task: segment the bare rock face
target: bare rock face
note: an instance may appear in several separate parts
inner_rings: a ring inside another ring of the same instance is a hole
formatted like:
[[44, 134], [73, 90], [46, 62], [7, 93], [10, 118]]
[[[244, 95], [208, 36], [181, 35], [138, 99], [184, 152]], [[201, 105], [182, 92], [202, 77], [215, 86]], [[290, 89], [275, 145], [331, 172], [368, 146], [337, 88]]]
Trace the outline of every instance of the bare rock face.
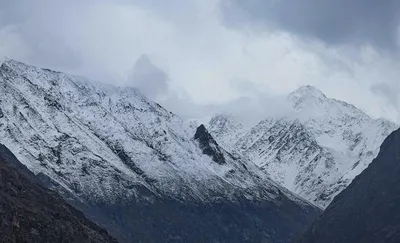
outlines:
[[391, 243], [400, 242], [400, 143], [400, 129], [390, 135], [380, 147], [380, 151], [376, 159], [358, 176], [353, 181], [349, 186], [338, 195], [320, 217], [297, 242], [302, 243], [330, 243], [334, 242], [349, 243], [357, 242], [362, 243]]
[[213, 161], [221, 165], [226, 163], [224, 155], [214, 139], [212, 137], [206, 129], [204, 125], [200, 125], [197, 129], [194, 138], [196, 140], [199, 142], [199, 145], [203, 152], [203, 153], [212, 157]]
[[0, 228], [1, 242], [77, 242], [96, 242], [100, 243], [113, 242], [118, 242], [107, 233], [107, 232], [88, 220], [82, 213], [78, 211], [68, 204], [55, 193], [48, 190], [41, 186], [33, 173], [26, 169], [12, 154], [9, 150], [0, 144]]

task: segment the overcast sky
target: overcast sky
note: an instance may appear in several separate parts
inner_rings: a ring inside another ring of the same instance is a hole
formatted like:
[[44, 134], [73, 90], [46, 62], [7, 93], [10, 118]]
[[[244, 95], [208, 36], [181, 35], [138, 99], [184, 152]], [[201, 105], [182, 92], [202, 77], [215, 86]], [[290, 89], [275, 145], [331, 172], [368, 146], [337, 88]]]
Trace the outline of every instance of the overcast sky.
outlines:
[[400, 2], [395, 0], [302, 0], [146, 0], [0, 0], [0, 59], [5, 56], [33, 64], [81, 75], [104, 82], [137, 86], [147, 95], [179, 114], [191, 117], [202, 117], [221, 110], [262, 114], [282, 110], [276, 98], [294, 90], [301, 85], [310, 84], [320, 89], [328, 96], [347, 101], [361, 108], [374, 117], [384, 117], [399, 122], [400, 62], [399, 46]]

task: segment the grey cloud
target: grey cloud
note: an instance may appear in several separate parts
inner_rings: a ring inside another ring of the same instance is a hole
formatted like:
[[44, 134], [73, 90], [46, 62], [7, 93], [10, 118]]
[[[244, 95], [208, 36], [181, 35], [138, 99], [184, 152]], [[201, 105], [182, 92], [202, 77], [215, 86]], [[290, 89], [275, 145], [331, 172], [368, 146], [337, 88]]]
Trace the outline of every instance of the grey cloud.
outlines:
[[29, 15], [29, 10], [30, 6], [29, 1], [23, 0], [7, 1], [9, 0], [0, 0], [0, 27], [10, 24], [15, 24], [15, 23], [24, 21]]
[[28, 55], [28, 61], [33, 63], [39, 66], [57, 69], [70, 70], [74, 70], [78, 69], [81, 65], [82, 60], [80, 54], [74, 50], [61, 39], [59, 37], [49, 34], [41, 35], [36, 33], [28, 32], [21, 32], [24, 33], [21, 35], [25, 44], [30, 47], [30, 55]]
[[214, 115], [224, 113], [230, 114], [234, 116], [247, 127], [253, 126], [258, 122], [263, 119], [270, 116], [277, 117], [282, 117], [289, 114], [294, 111], [285, 96], [269, 96], [265, 94], [261, 94], [255, 97], [241, 97], [222, 104], [198, 104], [193, 102], [187, 97], [182, 98], [171, 92], [169, 98], [160, 103], [168, 109], [185, 118], [191, 118], [202, 119], [206, 117], [210, 118]]
[[398, 110], [399, 110], [399, 87], [400, 86], [386, 83], [378, 83], [373, 85], [372, 85], [370, 89], [372, 93], [376, 94], [384, 99], [391, 105]]
[[[395, 34], [398, 20], [397, 13], [400, 1], [356, 0], [211, 0], [170, 1], [156, 0], [69, 0], [0, 0], [0, 58], [6, 56], [36, 65], [80, 75], [104, 82], [126, 85], [128, 76], [129, 85], [136, 86], [147, 95], [173, 111], [191, 117], [198, 117], [220, 112], [237, 113], [255, 121], [269, 112], [281, 112], [282, 102], [262, 97], [265, 90], [268, 94], [288, 92], [298, 84], [319, 84], [333, 90], [360, 87], [367, 90], [370, 85], [381, 80], [389, 84], [397, 81], [397, 72], [386, 74], [391, 70], [398, 70], [397, 65], [389, 66], [396, 58], [387, 60], [380, 50], [373, 48], [378, 54], [371, 56], [371, 63], [357, 62], [359, 49], [349, 46], [345, 48], [311, 44], [305, 45], [304, 39], [290, 38], [279, 33], [269, 35], [256, 31], [250, 37], [241, 29], [231, 29], [221, 23], [218, 13], [222, 12], [228, 25], [238, 27], [246, 23], [252, 28], [279, 28], [302, 36], [317, 38], [329, 44], [346, 44], [350, 42], [365, 42], [389, 49], [395, 46]], [[153, 61], [169, 72], [162, 71], [147, 59], [139, 60], [134, 69], [130, 69], [142, 53], [150, 53]], [[357, 95], [352, 101], [364, 104], [367, 110], [373, 101], [363, 95]], [[355, 95], [346, 93], [340, 97], [346, 99]], [[222, 9], [215, 6], [222, 1]], [[355, 50], [352, 56], [347, 50]], [[359, 70], [354, 74], [359, 65]]]
[[384, 49], [390, 49], [396, 47], [396, 33], [399, 22], [400, 6], [400, 1], [393, 0], [378, 1], [374, 0], [276, 0], [221, 0], [222, 13], [227, 24], [236, 27], [241, 27], [245, 24], [255, 24], [272, 28], [278, 28], [305, 37], [311, 37], [319, 39], [328, 44], [336, 45], [347, 44], [363, 44], [368, 43]]
[[250, 127], [254, 125], [261, 120], [271, 116], [276, 117], [281, 117], [290, 113], [293, 111], [288, 101], [284, 97], [274, 96], [269, 96], [266, 94], [261, 94], [255, 97], [243, 97], [233, 100], [229, 102], [215, 107], [214, 113], [228, 113], [233, 115], [239, 119], [246, 127]]
[[[49, 68], [59, 69], [66, 71], [75, 70], [81, 66], [81, 55], [65, 42], [63, 34], [64, 28], [61, 24], [64, 16], [68, 15], [67, 6], [72, 3], [66, 4], [59, 1], [37, 0], [39, 1], [18, 0], [12, 1], [0, 0], [0, 30], [7, 28], [7, 32], [0, 32], [0, 38], [6, 40], [8, 36], [13, 36], [12, 40], [17, 39], [24, 49], [16, 52], [10, 57], [21, 59], [21, 60], [32, 64]], [[2, 42], [2, 46], [0, 46], [0, 56], [3, 50], [7, 50], [8, 46], [14, 43]]]
[[152, 63], [147, 55], [141, 55], [134, 65], [132, 75], [130, 75], [129, 80], [130, 84], [136, 87], [141, 90], [141, 92], [150, 98], [154, 99], [158, 99], [160, 96], [165, 95], [168, 91], [168, 76], [163, 70], [156, 66]]

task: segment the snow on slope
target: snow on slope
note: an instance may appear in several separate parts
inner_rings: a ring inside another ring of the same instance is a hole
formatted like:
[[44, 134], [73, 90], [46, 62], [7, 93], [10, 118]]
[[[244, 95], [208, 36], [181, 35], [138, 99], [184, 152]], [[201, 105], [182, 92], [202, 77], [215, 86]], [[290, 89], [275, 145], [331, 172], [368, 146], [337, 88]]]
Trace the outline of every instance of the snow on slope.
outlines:
[[240, 195], [257, 200], [275, 200], [278, 191], [282, 192], [301, 205], [308, 205], [298, 198], [268, 179], [258, 167], [234, 157], [223, 151], [225, 163], [217, 163], [205, 153], [194, 138], [196, 128], [143, 96], [134, 88], [120, 88], [109, 85], [94, 85], [83, 78], [69, 76], [62, 73], [30, 66], [11, 60], [6, 60], [0, 69], [0, 143], [4, 144], [31, 170], [37, 174], [44, 174], [58, 183], [66, 190], [83, 200], [97, 201], [110, 203], [118, 198], [142, 200], [144, 196], [138, 195], [138, 188], [145, 187], [156, 195], [166, 195], [186, 200], [213, 201], [213, 195], [222, 195], [233, 200]]
[[229, 136], [224, 136], [224, 128], [220, 128], [213, 123], [209, 123], [210, 131], [215, 133], [218, 142], [246, 157], [268, 173], [271, 178], [287, 188], [322, 207], [326, 207], [339, 192], [349, 185], [353, 178], [364, 170], [377, 154], [380, 145], [387, 136], [399, 126], [383, 119], [373, 119], [357, 108], [344, 102], [328, 98], [319, 90], [311, 86], [303, 86], [289, 95], [288, 100], [293, 106], [294, 112], [283, 117], [268, 117], [246, 132], [237, 129], [238, 139], [232, 139], [234, 132], [229, 133]]
[[209, 122], [209, 126], [210, 132], [213, 136], [219, 143], [220, 145], [230, 151], [234, 152], [234, 149], [230, 146], [236, 142], [242, 136], [245, 129], [244, 127], [234, 116], [226, 114], [221, 114], [211, 118]]

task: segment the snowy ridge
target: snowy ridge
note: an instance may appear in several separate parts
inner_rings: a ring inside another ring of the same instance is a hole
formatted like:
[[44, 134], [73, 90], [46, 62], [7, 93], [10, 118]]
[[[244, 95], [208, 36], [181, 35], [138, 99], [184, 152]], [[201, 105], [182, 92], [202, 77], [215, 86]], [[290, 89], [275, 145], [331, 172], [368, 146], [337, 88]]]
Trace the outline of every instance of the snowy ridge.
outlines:
[[195, 127], [143, 96], [138, 90], [131, 88], [120, 88], [109, 85], [94, 85], [88, 80], [49, 70], [41, 69], [11, 60], [6, 60], [0, 69], [0, 142], [6, 145], [32, 172], [44, 174], [59, 184], [66, 190], [83, 200], [97, 201], [109, 203], [122, 198], [144, 200], [138, 193], [137, 188], [145, 187], [155, 195], [165, 195], [186, 200], [205, 201], [212, 201], [215, 195], [220, 195], [234, 201], [238, 197], [247, 197], [253, 200], [265, 200], [274, 201], [278, 194], [284, 193], [301, 205], [310, 205], [268, 179], [258, 167], [247, 161], [229, 155], [224, 151], [225, 163], [217, 163], [203, 151], [194, 137]]
[[[328, 98], [319, 90], [311, 86], [303, 86], [289, 95], [287, 100], [292, 104], [294, 112], [282, 117], [268, 117], [246, 132], [238, 132], [239, 139], [235, 140], [231, 139], [233, 135], [223, 136], [223, 132], [215, 132], [217, 141], [223, 144], [228, 144], [226, 147], [235, 151], [252, 161], [261, 168], [274, 180], [294, 192], [322, 207], [326, 207], [340, 191], [350, 184], [353, 178], [363, 171], [378, 153], [380, 145], [387, 136], [398, 127], [395, 123], [380, 119], [374, 120], [357, 108], [344, 102]], [[210, 132], [219, 128], [210, 122]]]

